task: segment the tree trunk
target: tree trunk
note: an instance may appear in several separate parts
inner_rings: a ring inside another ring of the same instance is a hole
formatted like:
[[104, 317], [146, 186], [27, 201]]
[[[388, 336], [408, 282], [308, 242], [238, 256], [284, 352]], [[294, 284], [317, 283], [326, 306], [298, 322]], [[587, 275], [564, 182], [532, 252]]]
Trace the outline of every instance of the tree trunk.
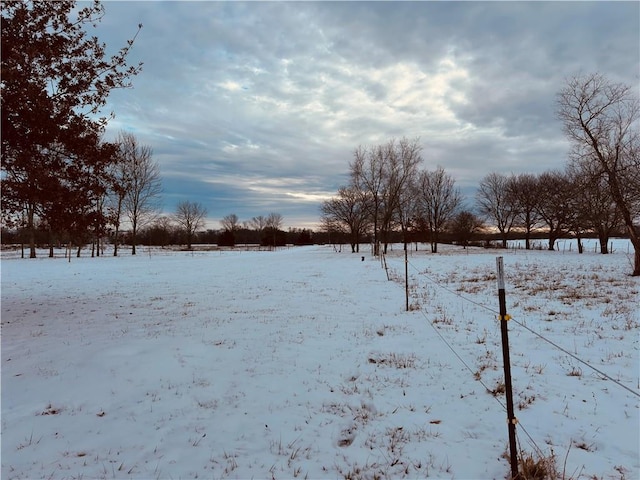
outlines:
[[374, 211], [374, 251], [373, 253], [375, 257], [379, 256], [379, 242], [378, 221], [378, 206], [376, 201]]
[[608, 237], [603, 235], [604, 234], [599, 234], [600, 253], [603, 254], [607, 254], [609, 253], [608, 244]]
[[[634, 259], [634, 267], [632, 276], [640, 276], [640, 232], [633, 223], [633, 216], [622, 192], [620, 184], [620, 179], [617, 171], [611, 169], [609, 163], [598, 146], [598, 142], [594, 137], [591, 131], [582, 123], [582, 128], [588, 135], [601, 166], [606, 174], [612, 197], [614, 201], [620, 210], [624, 223], [628, 230], [630, 240], [634, 247], [635, 252]], [[616, 148], [616, 155], [614, 165], [617, 165], [620, 153], [618, 148]]]
[[30, 254], [30, 258], [36, 258], [35, 237], [34, 214], [34, 210], [33, 206], [27, 206], [27, 228], [29, 235]]
[[49, 229], [49, 258], [53, 258], [54, 256], [54, 241], [53, 234], [51, 231], [51, 229]]
[[633, 217], [625, 201], [620, 188], [617, 177], [612, 178], [612, 172], [607, 172], [609, 177], [609, 183], [614, 200], [620, 209], [623, 217], [624, 222], [628, 230], [630, 240], [635, 249], [634, 262], [634, 268], [632, 276], [640, 276], [640, 231], [633, 223]]
[[531, 227], [532, 223], [531, 219], [531, 215], [529, 211], [526, 212], [525, 221], [525, 249], [530, 251], [531, 247], [530, 239], [531, 235]]
[[578, 253], [581, 254], [584, 252], [584, 248], [581, 237], [579, 236], [577, 236], [576, 241], [577, 239]]
[[135, 221], [134, 220], [132, 227], [132, 234], [131, 238], [132, 244], [132, 255], [136, 255], [136, 244], [137, 238], [136, 240], [137, 232], [137, 226]]
[[114, 238], [114, 249], [113, 256], [116, 257], [117, 257], [118, 253], [118, 231], [119, 229], [117, 225], [116, 226]]
[[634, 267], [633, 271], [632, 276], [640, 276], [640, 234], [639, 229], [634, 226], [630, 221], [627, 226], [629, 233], [629, 238], [634, 248]]

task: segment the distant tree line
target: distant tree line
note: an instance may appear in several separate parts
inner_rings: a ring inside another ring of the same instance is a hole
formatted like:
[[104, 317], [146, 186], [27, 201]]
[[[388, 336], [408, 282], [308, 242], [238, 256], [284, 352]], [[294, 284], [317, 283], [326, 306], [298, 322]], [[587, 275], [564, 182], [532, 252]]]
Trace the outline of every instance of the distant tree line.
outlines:
[[598, 73], [571, 79], [558, 95], [558, 115], [574, 148], [564, 168], [537, 174], [508, 174], [491, 172], [481, 180], [473, 206], [465, 205], [453, 178], [444, 168], [422, 169], [421, 148], [417, 139], [390, 140], [387, 144], [356, 148], [349, 166], [349, 183], [341, 187], [333, 198], [324, 202], [321, 207], [323, 228], [337, 237], [345, 237], [355, 253], [363, 241], [371, 236], [374, 254], [386, 251], [394, 232], [400, 232], [405, 246], [412, 241], [427, 242], [434, 254], [444, 236], [466, 246], [476, 235], [496, 231], [504, 248], [514, 233], [524, 237], [526, 249], [531, 248], [531, 237], [545, 231], [549, 250], [553, 250], [557, 239], [573, 235], [578, 241], [579, 252], [583, 250], [581, 241], [586, 235], [598, 237], [601, 253], [608, 253], [609, 237], [622, 232], [630, 238], [635, 250], [634, 275], [640, 275], [640, 134], [638, 98], [629, 86], [612, 83]]
[[[222, 229], [204, 229], [207, 211], [200, 203], [184, 201], [178, 204], [176, 211], [173, 215], [157, 215], [136, 232], [135, 241], [131, 228], [117, 232], [113, 228], [106, 231], [100, 242], [91, 243], [92, 255], [99, 255], [107, 244], [113, 245], [114, 253], [120, 245], [139, 245], [164, 247], [181, 246], [190, 251], [196, 245], [231, 247], [254, 246], [273, 247], [289, 245], [308, 245], [328, 242], [328, 234], [304, 228], [290, 228], [286, 231], [282, 229], [283, 216], [274, 212], [266, 216], [253, 217], [250, 221], [240, 222], [235, 214], [228, 215], [221, 219]], [[87, 244], [64, 235], [52, 239], [49, 231], [44, 228], [37, 228], [32, 232], [36, 246], [49, 246], [51, 257], [55, 247], [65, 247], [69, 242], [77, 247], [78, 251]], [[6, 245], [23, 245], [32, 233], [19, 229], [2, 227], [2, 243]]]
[[171, 217], [164, 216], [160, 217], [148, 228], [141, 233], [140, 240], [142, 244], [163, 246], [174, 245], [184, 245], [188, 249], [192, 249], [194, 244], [215, 245], [226, 247], [256, 245], [272, 247], [288, 245], [308, 245], [314, 243], [314, 232], [309, 229], [303, 229], [291, 228], [287, 231], [282, 230], [283, 218], [279, 213], [273, 212], [266, 216], [256, 216], [247, 221], [241, 222], [236, 214], [228, 214], [220, 220], [221, 229], [203, 229], [207, 211], [201, 204], [193, 202], [181, 202], [178, 206], [176, 213]]

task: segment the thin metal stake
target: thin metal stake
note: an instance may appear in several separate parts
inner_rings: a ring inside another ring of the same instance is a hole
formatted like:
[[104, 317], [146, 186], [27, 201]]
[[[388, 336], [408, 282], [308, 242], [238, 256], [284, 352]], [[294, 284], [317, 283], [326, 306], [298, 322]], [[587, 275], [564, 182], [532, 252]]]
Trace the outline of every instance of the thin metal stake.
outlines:
[[507, 322], [510, 318], [507, 314], [506, 309], [505, 286], [504, 275], [503, 256], [496, 257], [499, 301], [500, 318], [505, 382], [507, 409], [508, 432], [510, 448], [511, 480], [519, 480], [516, 438], [516, 434], [515, 429], [517, 420], [514, 414], [512, 386], [510, 363], [508, 333], [508, 327]]
[[408, 268], [408, 261], [407, 244], [405, 243], [404, 253], [405, 259], [405, 286], [406, 306], [406, 310], [408, 313], [409, 309], [409, 289]]

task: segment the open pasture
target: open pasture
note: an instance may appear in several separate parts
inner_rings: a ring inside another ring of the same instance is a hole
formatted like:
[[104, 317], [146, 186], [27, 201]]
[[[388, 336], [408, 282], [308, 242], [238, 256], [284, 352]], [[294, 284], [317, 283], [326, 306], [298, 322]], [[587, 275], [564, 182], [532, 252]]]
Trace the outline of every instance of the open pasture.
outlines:
[[577, 254], [575, 247], [557, 252], [471, 249], [441, 245], [439, 255], [427, 254], [425, 245], [408, 255], [410, 312], [405, 312], [404, 255], [398, 244], [386, 256], [389, 279], [379, 260], [371, 257], [366, 246], [361, 254], [336, 253], [331, 246], [298, 247], [270, 252], [241, 251], [202, 252], [142, 251], [137, 256], [20, 260], [10, 253], [2, 256], [2, 478], [86, 479], [91, 478], [412, 478], [503, 479], [509, 474], [507, 436], [496, 278], [496, 255], [504, 256], [511, 357], [519, 445], [525, 452], [554, 455], [566, 478], [639, 478], [640, 372], [640, 279], [631, 277], [627, 243], [618, 241], [611, 255]]

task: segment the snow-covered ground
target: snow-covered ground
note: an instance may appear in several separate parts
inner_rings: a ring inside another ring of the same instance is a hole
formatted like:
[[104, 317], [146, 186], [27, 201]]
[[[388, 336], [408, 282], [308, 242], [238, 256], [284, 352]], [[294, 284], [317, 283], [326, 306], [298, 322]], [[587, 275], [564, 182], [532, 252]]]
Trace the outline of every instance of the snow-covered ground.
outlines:
[[142, 249], [137, 256], [87, 258], [22, 260], [4, 251], [1, 266], [2, 372], [2, 478], [90, 479], [95, 478], [413, 478], [502, 479], [509, 475], [507, 426], [504, 394], [499, 393], [503, 378], [496, 278], [496, 256], [504, 256], [514, 394], [520, 447], [528, 453], [554, 454], [566, 478], [640, 478], [639, 428], [640, 410], [639, 315], [640, 279], [627, 276], [631, 270], [628, 242], [618, 240], [609, 256], [560, 247], [561, 251], [490, 250], [440, 246], [441, 254], [431, 255], [424, 246], [409, 255], [410, 311], [405, 312], [404, 255], [397, 245], [386, 257], [391, 282], [379, 261], [368, 254], [337, 253], [331, 246], [300, 247], [271, 251], [178, 252]]

